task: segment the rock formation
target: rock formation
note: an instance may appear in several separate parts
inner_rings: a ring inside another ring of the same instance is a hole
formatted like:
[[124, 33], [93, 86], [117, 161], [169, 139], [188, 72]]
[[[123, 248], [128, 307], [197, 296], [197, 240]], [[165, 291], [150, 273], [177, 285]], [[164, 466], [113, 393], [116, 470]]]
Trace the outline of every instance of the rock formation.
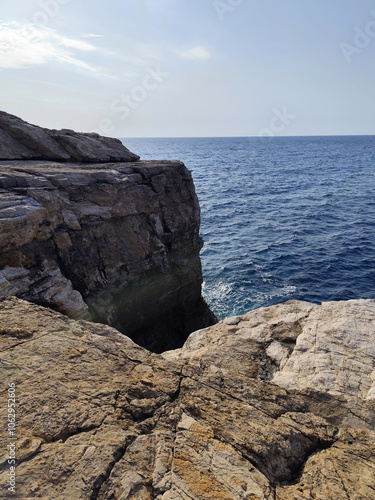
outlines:
[[199, 234], [200, 212], [191, 174], [181, 162], [166, 162], [140, 161], [117, 140], [101, 137], [95, 134], [80, 134], [70, 131], [52, 131], [31, 125], [5, 113], [0, 113], [0, 183], [0, 299], [14, 295], [65, 313], [74, 318], [85, 318], [114, 326], [143, 345], [158, 352], [180, 346], [191, 331], [213, 323], [214, 318], [201, 296], [202, 275], [199, 254], [202, 244]]
[[7, 384], [15, 384], [17, 433], [16, 495], [6, 490], [9, 468], [6, 447], [1, 448], [0, 497], [51, 500], [145, 500], [260, 499], [264, 500], [341, 499], [360, 500], [375, 499], [375, 300], [355, 300], [317, 305], [296, 301], [253, 311], [243, 316], [227, 319], [214, 326], [193, 333], [182, 348], [159, 355], [150, 353], [108, 326], [74, 319], [13, 297], [0, 302], [0, 367], [3, 384], [1, 395], [2, 423], [6, 430]]
[[130, 162], [137, 161], [139, 157], [124, 147], [120, 140], [112, 138], [103, 137], [94, 133], [78, 133], [71, 130], [50, 130], [30, 124], [13, 115], [0, 111], [0, 160], [52, 160], [62, 162], [90, 162], [94, 163], [117, 162]]

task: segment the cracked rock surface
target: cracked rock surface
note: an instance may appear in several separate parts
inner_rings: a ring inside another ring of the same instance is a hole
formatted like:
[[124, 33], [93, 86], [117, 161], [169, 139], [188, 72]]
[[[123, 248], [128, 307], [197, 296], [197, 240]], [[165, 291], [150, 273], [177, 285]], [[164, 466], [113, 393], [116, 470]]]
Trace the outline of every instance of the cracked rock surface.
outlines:
[[[375, 499], [375, 399], [374, 390], [375, 300], [357, 300], [317, 305], [296, 301], [256, 310], [191, 334], [183, 348], [158, 355], [151, 353], [110, 327], [74, 319], [13, 297], [0, 302], [0, 368], [3, 381], [0, 406], [4, 423], [8, 383], [16, 383], [17, 439], [17, 498], [28, 499], [122, 500], [239, 499], [285, 500], [320, 499]], [[3, 446], [0, 477], [1, 498], [16, 498], [4, 488], [8, 467]]]

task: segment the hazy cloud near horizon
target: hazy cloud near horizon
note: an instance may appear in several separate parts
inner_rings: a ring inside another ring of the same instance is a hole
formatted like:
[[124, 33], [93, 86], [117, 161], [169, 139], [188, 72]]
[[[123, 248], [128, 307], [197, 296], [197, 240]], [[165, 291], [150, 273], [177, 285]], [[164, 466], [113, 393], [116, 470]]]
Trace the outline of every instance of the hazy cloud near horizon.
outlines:
[[82, 0], [20, 0], [16, 2], [3, 2], [0, 22], [1, 109], [17, 115], [30, 122], [53, 128], [72, 128], [83, 131], [98, 131], [106, 135], [126, 137], [300, 135], [375, 134], [373, 93], [375, 76], [375, 7], [372, 0], [299, 2], [295, 0], [257, 0], [237, 2], [226, 0], [114, 0], [87, 3]]

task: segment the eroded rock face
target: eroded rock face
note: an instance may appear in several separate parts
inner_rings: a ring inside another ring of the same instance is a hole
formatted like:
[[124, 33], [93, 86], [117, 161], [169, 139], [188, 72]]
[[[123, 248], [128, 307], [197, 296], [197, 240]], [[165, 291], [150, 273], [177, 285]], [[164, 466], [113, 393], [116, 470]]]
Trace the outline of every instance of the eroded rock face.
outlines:
[[53, 160], [57, 161], [102, 163], [109, 162], [134, 162], [140, 157], [131, 152], [117, 139], [104, 137], [93, 133], [78, 133], [72, 130], [51, 130], [30, 124], [13, 115], [0, 111], [0, 160]]
[[[0, 407], [6, 409], [7, 383], [15, 383], [17, 398], [17, 498], [123, 500], [260, 499], [264, 500], [353, 499], [373, 499], [375, 488], [375, 401], [373, 390], [375, 327], [375, 301], [363, 300], [316, 305], [295, 301], [254, 311], [192, 334], [182, 349], [158, 355], [146, 351], [110, 327], [83, 321], [76, 321], [44, 308], [11, 297], [0, 303], [0, 363], [3, 386]], [[0, 478], [1, 498], [13, 498], [4, 488], [8, 467], [3, 447]], [[361, 385], [356, 391], [353, 386], [360, 374]], [[324, 376], [317, 380], [318, 369]]]
[[[0, 147], [8, 152], [0, 156], [13, 159], [0, 162], [0, 298], [15, 296], [58, 310], [74, 318], [89, 319], [114, 326], [148, 348], [159, 352], [181, 346], [190, 332], [213, 323], [215, 319], [201, 296], [202, 275], [199, 254], [202, 243], [199, 233], [200, 211], [191, 174], [181, 162], [131, 161], [139, 158], [129, 152], [118, 140], [96, 137], [92, 144], [91, 135], [51, 131], [30, 125], [5, 113], [0, 113]], [[60, 152], [67, 136], [76, 140], [77, 148], [66, 146], [67, 154]], [[30, 150], [24, 156], [28, 161], [15, 160], [23, 155], [16, 152], [25, 146]], [[13, 137], [12, 148], [8, 147], [7, 134]], [[55, 157], [65, 161], [51, 161]]]

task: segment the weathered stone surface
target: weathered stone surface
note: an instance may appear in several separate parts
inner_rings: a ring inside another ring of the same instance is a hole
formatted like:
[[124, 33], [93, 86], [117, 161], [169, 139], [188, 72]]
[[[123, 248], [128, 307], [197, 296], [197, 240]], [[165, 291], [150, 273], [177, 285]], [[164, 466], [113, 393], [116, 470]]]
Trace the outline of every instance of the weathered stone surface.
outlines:
[[0, 111], [0, 160], [0, 206], [0, 299], [14, 295], [62, 312], [73, 318], [89, 319], [114, 326], [148, 348], [157, 352], [181, 346], [190, 332], [217, 321], [201, 296], [202, 273], [199, 253], [202, 243], [199, 233], [200, 211], [191, 174], [181, 162], [134, 161], [140, 158], [128, 151], [120, 141], [91, 134], [81, 134], [71, 131], [52, 131], [29, 124], [14, 116]]
[[199, 253], [202, 244], [199, 234], [200, 212], [191, 174], [181, 162], [148, 162], [97, 164], [75, 164], [25, 161], [0, 162], [0, 298], [14, 295], [58, 310], [76, 318], [90, 319], [114, 326], [150, 349], [159, 351], [180, 346], [191, 331], [211, 323], [215, 320], [201, 297], [202, 274]]
[[374, 364], [375, 356], [374, 328], [375, 302], [363, 301], [360, 305], [355, 301], [349, 301], [338, 304], [334, 303], [324, 303], [319, 309], [315, 309], [309, 316], [305, 324], [303, 332], [298, 338], [292, 355], [282, 369], [275, 374], [272, 381], [284, 388], [297, 390], [312, 389], [326, 391], [334, 395], [371, 400], [375, 400], [375, 368]]
[[137, 161], [140, 157], [129, 151], [118, 139], [104, 137], [93, 133], [78, 133], [72, 130], [51, 130], [30, 124], [17, 117], [0, 110], [0, 160], [49, 160], [75, 162], [96, 162], [100, 163], [111, 162], [130, 162]]
[[[6, 422], [7, 383], [16, 383], [17, 439], [16, 497], [4, 488], [9, 468], [4, 445], [1, 461], [0, 484], [1, 498], [46, 499], [152, 500], [207, 499], [309, 500], [373, 499], [375, 491], [375, 402], [372, 391], [375, 333], [375, 301], [363, 300], [316, 305], [296, 301], [257, 310], [192, 334], [182, 349], [167, 352], [162, 355], [151, 354], [108, 326], [73, 320], [52, 311], [11, 297], [0, 303], [1, 422]], [[352, 381], [361, 382], [355, 391]], [[324, 375], [318, 380], [318, 369]]]

